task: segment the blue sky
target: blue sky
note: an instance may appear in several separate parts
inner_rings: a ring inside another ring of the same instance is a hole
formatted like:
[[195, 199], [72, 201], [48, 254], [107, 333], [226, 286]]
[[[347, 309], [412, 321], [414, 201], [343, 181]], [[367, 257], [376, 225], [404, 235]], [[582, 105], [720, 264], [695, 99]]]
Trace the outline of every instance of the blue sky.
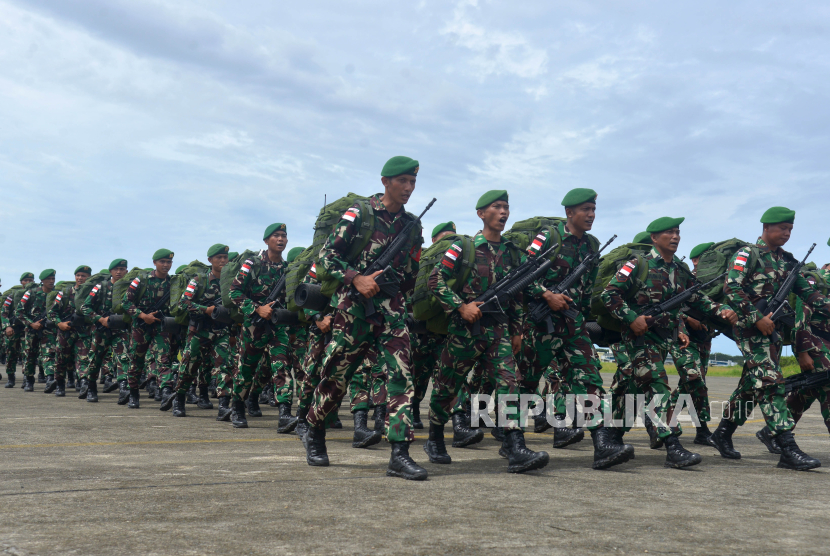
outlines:
[[[379, 170], [388, 157], [403, 153], [422, 162], [411, 210], [419, 211], [433, 195], [439, 200], [425, 219], [426, 228], [452, 218], [465, 233], [478, 229], [473, 203], [484, 190], [503, 187], [511, 193], [512, 219], [561, 214], [560, 199], [571, 187], [591, 187], [599, 192], [596, 236], [630, 239], [657, 215], [685, 216], [681, 255], [700, 242], [759, 235], [759, 215], [770, 205], [784, 205], [797, 210], [795, 234], [788, 247], [797, 255], [817, 241], [816, 262], [830, 261], [826, 215], [830, 113], [828, 109], [828, 5], [818, 2], [596, 2], [376, 1], [292, 3], [168, 2], [140, 0], [0, 1], [0, 218], [0, 275], [6, 288], [24, 271], [55, 267], [63, 279], [80, 263], [102, 268], [114, 257], [127, 257], [132, 265], [149, 266], [151, 253], [161, 246], [176, 251], [176, 262], [204, 259], [207, 246], [222, 241], [235, 250], [260, 247], [262, 230], [273, 221], [287, 222], [291, 246], [308, 244], [323, 196], [380, 191]], [[725, 341], [715, 347], [737, 351]]]

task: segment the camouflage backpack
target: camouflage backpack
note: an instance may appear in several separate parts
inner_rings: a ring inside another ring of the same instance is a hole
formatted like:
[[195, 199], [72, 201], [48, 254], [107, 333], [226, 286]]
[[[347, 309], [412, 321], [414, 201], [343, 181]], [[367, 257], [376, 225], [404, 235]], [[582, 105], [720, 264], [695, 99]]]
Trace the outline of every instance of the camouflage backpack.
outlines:
[[[286, 308], [291, 311], [300, 313], [301, 321], [304, 317], [304, 314], [296, 304], [294, 299], [297, 288], [308, 273], [313, 265], [319, 251], [315, 252], [314, 246], [310, 246], [302, 251], [287, 267], [286, 282]], [[328, 296], [332, 295], [329, 292]]]
[[[103, 270], [102, 271], [90, 277], [85, 283], [80, 286], [76, 292], [74, 300], [76, 312], [81, 315], [83, 303], [86, 299], [95, 285], [111, 280], [111, 275], [109, 270]], [[87, 324], [91, 324], [92, 320], [88, 317], [84, 317]]]
[[148, 270], [135, 267], [122, 278], [113, 284], [112, 301], [112, 312], [118, 314], [126, 314], [122, 305], [123, 297], [131, 282], [136, 278], [140, 278], [136, 299], [140, 299], [146, 289], [146, 281], [150, 274]]
[[[700, 255], [696, 269], [696, 276], [699, 281], [705, 283], [728, 271], [727, 265], [737, 251], [744, 247], [749, 252], [749, 256], [746, 268], [754, 268], [758, 258], [758, 251], [755, 245], [736, 238], [727, 240], [716, 243]], [[724, 302], [723, 288], [726, 280], [721, 280], [708, 288], [703, 292], [715, 302]]]
[[179, 307], [179, 302], [187, 287], [191, 279], [197, 280], [197, 287], [194, 295], [197, 299], [203, 294], [209, 281], [209, 274], [212, 268], [198, 260], [194, 260], [172, 278], [171, 283], [170, 306], [171, 306], [170, 315], [175, 318], [177, 323], [183, 326], [189, 325], [190, 315], [188, 311]]
[[[523, 252], [526, 252], [534, 238], [544, 230], [550, 230], [551, 234], [551, 244], [555, 243], [560, 244], [549, 257], [553, 258], [558, 254], [561, 249], [561, 238], [558, 228], [560, 223], [566, 222], [566, 218], [558, 217], [549, 217], [537, 216], [514, 223], [509, 230], [503, 234], [504, 238], [509, 240]], [[599, 248], [598, 241], [594, 238], [592, 246], [595, 250]]]
[[[239, 272], [244, 262], [257, 256], [260, 252], [246, 250], [230, 260], [225, 267], [223, 267], [220, 279], [220, 287], [222, 300], [222, 304], [229, 312], [232, 319], [237, 323], [241, 323], [245, 320], [243, 315], [229, 297], [231, 285]], [[252, 277], [256, 276], [258, 268], [252, 268], [250, 271]]]
[[621, 328], [621, 322], [609, 313], [600, 296], [607, 285], [625, 263], [636, 258], [638, 271], [635, 277], [637, 288], [631, 288], [626, 296], [627, 300], [632, 299], [646, 279], [648, 272], [648, 267], [645, 257], [653, 249], [651, 244], [628, 243], [617, 247], [601, 257], [599, 263], [597, 277], [594, 283], [591, 300], [591, 314], [602, 328], [619, 332]]
[[13, 311], [16, 309], [26, 292], [41, 287], [41, 283], [33, 282], [25, 286], [19, 286], [19, 289], [14, 289], [17, 287], [13, 287], [14, 295], [12, 303], [13, 303]]
[[[46, 302], [46, 306], [47, 310], [51, 309], [54, 304], [55, 304], [58, 294], [62, 292], [65, 294], [75, 285], [75, 279], [70, 281], [62, 281], [56, 282], [52, 291], [47, 295]], [[62, 295], [62, 300], [64, 297]]]
[[420, 265], [412, 300], [413, 319], [426, 322], [427, 329], [432, 332], [442, 334], [447, 333], [450, 318], [433, 294], [428, 290], [428, 280], [435, 266], [441, 262], [445, 253], [454, 242], [461, 240], [462, 244], [462, 256], [453, 269], [454, 273], [453, 277], [448, 281], [448, 285], [453, 292], [458, 293], [468, 278], [475, 264], [475, 252], [471, 236], [458, 234], [450, 234], [428, 247], [421, 255]]

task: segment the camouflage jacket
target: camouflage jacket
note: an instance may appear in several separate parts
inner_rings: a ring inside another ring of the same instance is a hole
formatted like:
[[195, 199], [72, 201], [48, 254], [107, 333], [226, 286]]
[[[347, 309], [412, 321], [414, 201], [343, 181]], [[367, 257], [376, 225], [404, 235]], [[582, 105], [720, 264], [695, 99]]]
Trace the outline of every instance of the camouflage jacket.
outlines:
[[[428, 287], [447, 313], [452, 314], [448, 330], [450, 334], [472, 338], [472, 325], [464, 320], [457, 311], [460, 306], [471, 302], [521, 263], [518, 249], [508, 240], [504, 239], [495, 247], [479, 232], [472, 238], [475, 251], [475, 264], [458, 295], [446, 283], [455, 276], [453, 271], [456, 260], [463, 253], [461, 240], [455, 241], [449, 248], [439, 264], [434, 267], [428, 281]], [[522, 331], [522, 296], [511, 299], [505, 310], [509, 320], [508, 327], [510, 336], [520, 335]]]
[[[320, 264], [328, 274], [342, 282], [332, 297], [331, 305], [361, 319], [365, 318], [363, 304], [349, 299], [349, 295], [354, 278], [366, 270], [395, 236], [404, 228], [410, 217], [403, 209], [394, 214], [387, 211], [381, 200], [382, 194], [374, 194], [368, 201], [375, 213], [375, 228], [367, 245], [354, 261], [347, 260], [347, 255], [358, 234], [363, 218], [357, 203], [345, 212], [325, 243], [320, 253]], [[401, 284], [399, 292], [393, 297], [389, 298], [380, 293], [372, 298], [377, 314], [400, 317], [406, 313], [405, 299], [412, 295], [418, 270], [418, 261], [420, 257], [420, 244], [412, 246], [408, 251], [403, 250], [395, 255], [390, 266], [396, 271]]]
[[29, 327], [37, 320], [35, 320], [45, 312], [47, 293], [43, 291], [42, 287], [38, 287], [26, 292], [23, 296], [15, 310], [15, 317]]
[[[623, 322], [622, 331], [623, 340], [632, 341], [635, 337], [629, 326], [650, 305], [666, 300], [694, 285], [694, 277], [682, 267], [679, 259], [675, 256], [672, 262], [666, 262], [653, 247], [645, 259], [648, 265], [648, 272], [645, 283], [641, 283], [636, 279], [638, 262], [636, 258], [626, 263], [614, 276], [601, 294], [602, 301], [612, 315]], [[658, 316], [646, 335], [655, 343], [661, 344], [676, 327], [681, 333], [687, 333], [680, 308]], [[689, 301], [689, 305], [706, 314], [713, 314], [722, 310], [722, 305], [713, 301], [701, 292], [697, 292]], [[635, 294], [631, 288], [637, 288]], [[633, 296], [626, 302], [628, 296]]]
[[[774, 253], [760, 237], [754, 249], [757, 253], [753, 269], [746, 268], [751, 258], [749, 250], [745, 248], [739, 249], [728, 263], [728, 274], [724, 288], [724, 292], [727, 302], [736, 312], [739, 318], [736, 328], [752, 333], [760, 331], [752, 330], [756, 322], [762, 319], [764, 315], [755, 308], [755, 304], [762, 299], [769, 299], [777, 290], [786, 277], [796, 261], [792, 255], [781, 249]], [[797, 280], [792, 291], [803, 300], [806, 309], [819, 310], [830, 316], [830, 301], [822, 295], [801, 275]]]
[[[823, 311], [816, 311], [808, 307], [804, 307], [804, 303], [799, 297], [797, 302], [801, 307], [796, 308], [796, 314], [799, 314], [799, 309], [804, 312], [804, 316], [809, 326], [805, 327], [808, 334], [816, 336], [830, 344], [830, 315]], [[818, 347], [821, 342], [814, 339], [803, 336], [801, 331], [796, 331], [796, 344], [797, 352], [808, 351], [812, 345]], [[826, 283], [830, 282], [830, 271], [820, 269], [815, 271]], [[813, 276], [806, 276], [807, 281], [812, 286], [816, 285]]]
[[90, 291], [82, 305], [81, 313], [96, 323], [101, 318], [106, 317], [112, 314], [112, 306], [113, 284], [111, 280], [106, 281], [96, 284]]
[[[141, 276], [137, 276], [130, 284], [123, 295], [122, 302], [122, 306], [125, 312], [135, 319], [141, 313], [146, 313], [166, 294], [170, 291], [171, 283], [170, 275], [164, 278], [157, 277], [155, 271], [152, 271], [146, 279]], [[139, 300], [137, 298], [142, 280], [146, 280], [144, 287], [144, 291]], [[160, 310], [164, 311], [168, 307], [164, 307]]]
[[9, 326], [14, 312], [13, 302], [13, 298], [14, 294], [10, 293], [4, 300], [2, 308], [0, 311], [0, 324], [2, 324], [2, 328], [4, 329]]
[[[557, 285], [561, 281], [588, 256], [593, 252], [589, 238], [589, 234], [584, 234], [581, 239], [568, 231], [564, 222], [560, 222], [558, 231], [562, 239], [560, 251], [556, 256], [553, 266], [548, 270], [543, 278], [531, 284], [524, 293], [530, 297], [540, 300], [545, 292]], [[552, 312], [552, 318], [554, 325], [554, 334], [573, 334], [575, 330], [581, 329], [589, 318], [592, 290], [598, 271], [596, 264], [592, 269], [584, 274], [579, 282], [570, 288], [567, 294], [575, 303], [580, 314], [569, 330], [568, 319], [560, 311]], [[533, 240], [528, 248], [528, 256], [535, 256], [545, 251], [551, 247], [551, 232], [546, 228]]]
[[[229, 297], [246, 317], [250, 317], [261, 304], [266, 300], [277, 283], [286, 271], [287, 263], [283, 260], [273, 263], [268, 257], [266, 249], [250, 259], [245, 260], [230, 287]], [[280, 301], [284, 302], [284, 293], [283, 293]]]
[[[59, 291], [56, 297], [53, 305], [49, 310], [48, 319], [57, 326], [61, 322], [71, 322], [75, 313], [75, 303], [74, 303], [77, 286], [73, 286], [67, 289]], [[91, 326], [84, 325], [77, 329], [73, 328], [71, 331], [77, 333], [82, 336], [88, 336], [91, 332]]]
[[221, 305], [221, 297], [220, 280], [216, 278], [212, 271], [208, 271], [206, 276], [201, 274], [199, 279], [208, 281], [201, 295], [197, 297], [198, 287], [198, 280], [195, 278], [191, 279], [181, 297], [177, 302], [179, 308], [184, 309], [190, 314], [191, 318], [200, 316], [205, 314], [208, 307], [213, 306], [217, 304]]

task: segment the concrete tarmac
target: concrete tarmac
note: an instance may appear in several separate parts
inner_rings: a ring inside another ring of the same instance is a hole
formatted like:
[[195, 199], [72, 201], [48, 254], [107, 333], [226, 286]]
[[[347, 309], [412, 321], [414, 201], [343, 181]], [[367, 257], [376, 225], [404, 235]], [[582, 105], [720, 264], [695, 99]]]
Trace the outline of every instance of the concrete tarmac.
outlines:
[[[687, 425], [683, 445], [704, 455], [703, 464], [686, 470], [664, 469], [665, 450], [650, 450], [644, 429], [634, 429], [625, 439], [636, 447], [636, 459], [606, 471], [593, 471], [590, 438], [567, 449], [552, 450], [552, 434], [526, 434], [528, 446], [551, 453], [551, 463], [543, 470], [522, 475], [506, 474], [506, 461], [498, 456], [498, 444], [490, 436], [470, 449], [450, 449], [453, 465], [431, 465], [422, 450], [427, 431], [419, 431], [410, 454], [431, 473], [428, 481], [419, 483], [385, 477], [390, 450], [384, 442], [365, 451], [351, 448], [352, 424], [349, 412], [340, 411], [345, 429], [328, 433], [329, 468], [309, 468], [298, 437], [276, 434], [277, 409], [264, 407], [265, 415], [241, 431], [215, 421], [215, 412], [187, 406], [187, 418], [174, 418], [143, 395], [139, 411], [116, 405], [117, 393], [101, 394], [97, 405], [78, 400], [73, 390], [64, 399], [44, 394], [41, 383], [32, 394], [18, 388], [0, 390], [0, 458], [2, 462], [0, 554], [162, 555], [259, 554], [523, 554], [826, 554], [830, 518], [828, 468], [803, 473], [776, 469], [777, 460], [753, 436], [762, 425], [760, 413], [736, 434], [735, 443], [744, 456], [739, 462], [722, 459], [713, 448], [692, 445], [694, 429]], [[795, 435], [802, 449], [830, 466], [830, 441], [817, 407], [810, 408]], [[713, 377], [709, 379], [711, 400], [725, 401], [738, 379]]]

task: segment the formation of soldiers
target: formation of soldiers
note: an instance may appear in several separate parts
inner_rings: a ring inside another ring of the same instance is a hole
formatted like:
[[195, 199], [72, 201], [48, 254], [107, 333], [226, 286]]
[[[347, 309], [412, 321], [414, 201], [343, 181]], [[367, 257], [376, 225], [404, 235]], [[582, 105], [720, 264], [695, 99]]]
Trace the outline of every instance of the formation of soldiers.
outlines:
[[[142, 391], [163, 410], [185, 418], [188, 405], [211, 410], [218, 399], [218, 420], [246, 429], [247, 418], [262, 416], [261, 403], [279, 408], [278, 433], [296, 433], [305, 447], [308, 465], [327, 466], [326, 429], [342, 427], [336, 413], [348, 392], [354, 421], [354, 448], [368, 448], [385, 438], [392, 447], [387, 475], [422, 481], [428, 474], [408, 453], [416, 429], [424, 429], [419, 410], [432, 378], [425, 455], [434, 464], [451, 464], [443, 428], [452, 422], [452, 448], [463, 448], [484, 441], [484, 429], [472, 424], [474, 394], [493, 394], [508, 418], [488, 427], [512, 473], [545, 468], [551, 457], [526, 447], [516, 394], [548, 393], [553, 403], [530, 412], [536, 433], [554, 427], [554, 449], [582, 441], [585, 431], [566, 421], [566, 394], [600, 400], [603, 411], [588, 421], [596, 470], [622, 464], [634, 457], [634, 448], [623, 440], [632, 423], [624, 420], [626, 395], [641, 394], [654, 401], [654, 419], [645, 418], [653, 449], [665, 447], [667, 467], [680, 468], [700, 464], [701, 456], [682, 447], [676, 416], [680, 395], [689, 394], [700, 421], [693, 443], [714, 446], [724, 458], [739, 459], [730, 439], [753, 405], [759, 407], [767, 424], [757, 435], [772, 453], [780, 453], [779, 467], [806, 471], [821, 464], [798, 448], [792, 432], [800, 416], [817, 399], [830, 430], [827, 384], [786, 393], [779, 360], [785, 335], [773, 314], [759, 309], [795, 271], [792, 292], [799, 300], [789, 335], [804, 372], [830, 372], [830, 301], [795, 266], [797, 261], [783, 248], [793, 228], [795, 211], [776, 206], [762, 215], [763, 232], [755, 243], [738, 249], [726, 264], [722, 302], [715, 302], [696, 286], [696, 276], [677, 256], [682, 218], [659, 217], [633, 240], [651, 251], [626, 261], [605, 283], [598, 283], [599, 242], [591, 233], [597, 206], [597, 192], [575, 188], [562, 198], [563, 218], [538, 228], [523, 249], [503, 235], [511, 212], [507, 191], [487, 191], [474, 206], [483, 228], [472, 236], [459, 235], [451, 221], [432, 230], [433, 248], [422, 251], [421, 219], [403, 210], [415, 187], [420, 163], [402, 155], [389, 160], [381, 171], [384, 192], [356, 200], [322, 229], [321, 245], [288, 250], [287, 227], [279, 222], [266, 227], [260, 252], [231, 253], [225, 244], [212, 245], [198, 273], [184, 264], [171, 274], [175, 252], [161, 248], [152, 255], [153, 268], [129, 270], [128, 261], [118, 257], [96, 275], [84, 264], [75, 269], [75, 281], [55, 284], [55, 269], [21, 275], [20, 286], [6, 292], [1, 314], [8, 388], [15, 387], [20, 366], [23, 392], [33, 392], [36, 379], [58, 398], [73, 388], [80, 399], [97, 403], [99, 383], [106, 394], [118, 390], [118, 404], [139, 410]], [[717, 428], [710, 433], [705, 423], [711, 419], [705, 378], [712, 337], [721, 331], [734, 338], [745, 359], [742, 377]], [[611, 346], [619, 366], [607, 396], [594, 343], [592, 298], [619, 329]], [[300, 290], [323, 295], [324, 303], [288, 311]], [[672, 392], [663, 364], [670, 353], [678, 368], [681, 384]], [[712, 243], [696, 246], [690, 256], [695, 266]], [[687, 292], [682, 306], [653, 309]], [[304, 269], [286, 294], [292, 268]], [[419, 319], [418, 307], [428, 307], [429, 318]], [[308, 270], [298, 262], [311, 252]], [[178, 326], [173, 315], [184, 315], [185, 326]], [[369, 429], [369, 411], [374, 409], [374, 428]], [[723, 323], [718, 331], [703, 321]]]

